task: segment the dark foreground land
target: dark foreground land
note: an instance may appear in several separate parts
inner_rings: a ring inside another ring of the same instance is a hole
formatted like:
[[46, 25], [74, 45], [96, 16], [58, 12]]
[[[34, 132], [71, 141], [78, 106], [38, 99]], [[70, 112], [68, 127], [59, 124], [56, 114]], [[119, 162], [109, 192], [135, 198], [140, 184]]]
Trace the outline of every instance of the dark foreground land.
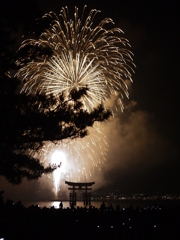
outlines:
[[111, 207], [106, 208], [102, 206], [100, 209], [90, 207], [90, 208], [61, 209], [47, 208], [40, 208], [37, 206], [32, 206], [28, 208], [24, 208], [20, 202], [14, 205], [12, 201], [7, 201], [6, 204], [1, 204], [0, 209], [0, 239], [4, 237], [4, 240], [14, 239], [21, 240], [56, 240], [75, 239], [94, 240], [113, 239], [130, 240], [128, 239], [139, 240], [169, 240], [180, 239], [180, 207], [177, 206], [167, 207], [154, 206], [141, 209], [137, 208], [135, 209], [131, 206], [125, 209], [119, 210], [119, 205], [115, 210]]

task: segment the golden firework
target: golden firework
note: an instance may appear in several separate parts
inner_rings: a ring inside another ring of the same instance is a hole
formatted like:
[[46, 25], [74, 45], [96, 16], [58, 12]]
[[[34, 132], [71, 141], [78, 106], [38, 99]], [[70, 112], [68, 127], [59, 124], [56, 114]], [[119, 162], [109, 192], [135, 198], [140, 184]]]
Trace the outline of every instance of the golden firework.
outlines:
[[93, 21], [96, 15], [99, 11], [95, 9], [91, 10], [85, 21], [84, 17], [85, 6], [83, 10], [82, 17], [78, 19], [78, 8], [75, 6], [74, 21], [70, 19], [67, 7], [62, 9], [59, 17], [53, 12], [44, 15], [42, 19], [50, 19], [48, 27], [36, 38], [27, 39], [21, 43], [20, 50], [25, 49], [28, 45], [32, 51], [34, 49], [50, 53], [51, 54], [43, 53], [32, 58], [28, 55], [18, 60], [16, 64], [20, 67], [16, 75], [22, 80], [24, 84], [22, 90], [29, 94], [34, 94], [38, 92], [42, 92], [46, 94], [60, 95], [64, 91], [68, 99], [70, 91], [74, 88], [78, 89], [88, 87], [88, 94], [82, 98], [85, 108], [89, 110], [110, 98], [113, 93], [118, 93], [121, 103], [121, 107], [123, 107], [121, 100], [125, 94], [128, 98], [128, 89], [125, 81], [128, 80], [132, 81], [131, 72], [133, 72], [133, 68], [132, 52], [125, 46], [130, 46], [128, 40], [121, 36], [123, 32], [120, 28], [109, 28], [105, 27], [114, 24], [111, 18], [104, 18], [98, 25], [93, 26]]

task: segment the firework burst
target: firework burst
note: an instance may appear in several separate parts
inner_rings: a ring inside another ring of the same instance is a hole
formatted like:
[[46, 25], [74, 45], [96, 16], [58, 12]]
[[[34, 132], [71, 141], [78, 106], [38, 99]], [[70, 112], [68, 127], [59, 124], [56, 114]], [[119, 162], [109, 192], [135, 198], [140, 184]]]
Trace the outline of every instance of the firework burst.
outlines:
[[[116, 95], [122, 111], [123, 109], [123, 104], [122, 100], [124, 96], [128, 97], [128, 88], [126, 84], [127, 80], [132, 81], [132, 75], [134, 64], [132, 58], [132, 52], [126, 48], [130, 46], [128, 40], [122, 37], [123, 31], [118, 28], [109, 28], [114, 24], [111, 18], [104, 18], [99, 24], [94, 26], [93, 22], [96, 15], [99, 11], [94, 9], [90, 11], [88, 17], [84, 18], [86, 5], [83, 10], [81, 18], [78, 17], [78, 8], [75, 6], [74, 20], [69, 18], [68, 8], [62, 8], [59, 18], [55, 13], [51, 12], [43, 16], [42, 20], [48, 20], [48, 27], [43, 30], [38, 36], [35, 33], [32, 38], [25, 39], [19, 48], [19, 52], [24, 51], [27, 53], [16, 62], [19, 67], [19, 69], [16, 75], [23, 83], [23, 87], [21, 91], [26, 92], [26, 94], [34, 94], [39, 93], [52, 94], [57, 97], [63, 92], [68, 100], [70, 93], [74, 88], [78, 90], [85, 87], [89, 90], [86, 95], [81, 98], [85, 110], [90, 111], [98, 105], [107, 102], [112, 95]], [[53, 143], [45, 143], [44, 147], [37, 153], [40, 160], [49, 164], [51, 154], [58, 149], [68, 153], [68, 161], [67, 172], [63, 174], [66, 179], [78, 181], [86, 179], [104, 162], [108, 146], [106, 139], [102, 132], [97, 127], [90, 132], [91, 136], [86, 137], [86, 139], [76, 139], [74, 143], [60, 142], [55, 147]], [[56, 182], [56, 192], [59, 190]]]
[[[20, 58], [17, 63], [20, 67], [16, 75], [24, 82], [22, 90], [29, 94], [35, 94], [41, 92], [48, 94], [59, 95], [63, 91], [68, 98], [70, 91], [74, 88], [78, 89], [88, 87], [88, 94], [82, 100], [86, 109], [90, 110], [99, 104], [107, 100], [114, 93], [118, 94], [121, 105], [123, 108], [122, 99], [125, 94], [128, 98], [128, 89], [125, 81], [128, 80], [132, 81], [131, 73], [133, 70], [132, 52], [125, 47], [129, 45], [129, 41], [121, 36], [122, 30], [118, 28], [107, 29], [106, 26], [113, 23], [112, 19], [108, 18], [103, 19], [98, 25], [93, 27], [93, 22], [94, 18], [99, 11], [94, 9], [90, 11], [88, 16], [84, 21], [84, 14], [85, 6], [83, 10], [82, 17], [78, 19], [78, 8], [75, 7], [74, 21], [69, 18], [68, 8], [62, 8], [59, 18], [55, 13], [51, 12], [43, 16], [43, 19], [49, 19], [49, 26], [36, 38], [27, 39], [23, 41], [19, 50], [29, 47], [30, 51], [24, 58]], [[45, 53], [33, 57], [29, 57], [33, 50]]]
[[[103, 133], [104, 129], [102, 125], [100, 127], [96, 125], [90, 129], [90, 134], [82, 139], [67, 140], [59, 141], [55, 144], [49, 141], [44, 143], [43, 147], [37, 151], [30, 150], [27, 154], [29, 154], [35, 158], [39, 159], [45, 166], [54, 163], [52, 159], [52, 155], [57, 151], [62, 152], [66, 156], [66, 160], [64, 163], [63, 158], [59, 158], [56, 163], [58, 165], [61, 161], [61, 168], [54, 171], [54, 190], [57, 195], [64, 182], [61, 180], [74, 181], [78, 182], [81, 181], [86, 181], [92, 177], [97, 172], [101, 171], [103, 164], [106, 160], [106, 156], [109, 146], [106, 137]], [[61, 171], [63, 167], [66, 170]], [[51, 177], [51, 175], [48, 176]]]

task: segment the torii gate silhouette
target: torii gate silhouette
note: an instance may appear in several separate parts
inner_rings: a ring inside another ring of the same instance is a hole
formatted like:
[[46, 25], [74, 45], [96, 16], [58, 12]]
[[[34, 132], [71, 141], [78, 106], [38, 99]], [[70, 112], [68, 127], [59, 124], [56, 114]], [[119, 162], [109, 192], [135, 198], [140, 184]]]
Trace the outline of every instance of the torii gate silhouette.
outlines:
[[85, 190], [84, 197], [84, 205], [88, 205], [89, 204], [90, 206], [91, 202], [91, 194], [86, 192], [89, 190], [92, 190], [92, 188], [87, 188], [92, 185], [96, 183], [94, 182], [88, 182], [84, 183], [80, 182], [81, 183], [73, 182], [65, 181], [65, 185], [66, 184], [71, 187], [67, 189], [70, 190], [74, 191], [71, 193], [70, 194], [70, 206], [72, 206], [76, 205], [76, 195], [75, 190]]

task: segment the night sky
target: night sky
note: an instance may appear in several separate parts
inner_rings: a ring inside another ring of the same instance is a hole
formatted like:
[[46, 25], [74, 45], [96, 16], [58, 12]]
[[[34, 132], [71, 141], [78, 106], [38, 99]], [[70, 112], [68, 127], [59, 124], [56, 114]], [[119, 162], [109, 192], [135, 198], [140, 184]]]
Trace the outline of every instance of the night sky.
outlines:
[[[124, 112], [117, 112], [116, 117], [103, 125], [104, 133], [106, 134], [109, 147], [106, 158], [106, 162], [102, 167], [101, 171], [90, 179], [96, 182], [96, 189], [100, 187], [107, 187], [110, 189], [114, 189], [118, 188], [122, 193], [138, 193], [143, 192], [154, 193], [158, 192], [167, 193], [179, 193], [180, 181], [180, 167], [179, 138], [180, 130], [179, 126], [180, 120], [179, 83], [179, 15], [177, 1], [123, 1], [113, 0], [109, 1], [93, 0], [82, 1], [34, 0], [28, 1], [18, 0], [8, 0], [1, 4], [1, 17], [6, 20], [3, 24], [11, 25], [13, 31], [9, 33], [17, 39], [17, 46], [21, 42], [20, 37], [33, 23], [34, 19], [52, 10], [58, 14], [62, 7], [68, 6], [72, 17], [74, 10], [74, 6], [78, 6], [80, 13], [84, 5], [87, 5], [86, 14], [93, 8], [101, 10], [101, 13], [95, 18], [95, 22], [107, 17], [112, 18], [117, 26], [123, 30], [126, 38], [130, 41], [131, 49], [134, 54], [134, 62], [136, 65], [135, 74], [133, 74], [133, 83], [130, 89], [130, 99], [126, 102]], [[53, 197], [51, 186], [43, 176], [43, 180], [28, 182], [25, 180], [20, 186], [14, 186], [8, 183], [1, 176], [0, 181], [0, 190], [5, 190], [5, 197], [18, 199], [35, 197], [38, 198], [43, 198]]]

